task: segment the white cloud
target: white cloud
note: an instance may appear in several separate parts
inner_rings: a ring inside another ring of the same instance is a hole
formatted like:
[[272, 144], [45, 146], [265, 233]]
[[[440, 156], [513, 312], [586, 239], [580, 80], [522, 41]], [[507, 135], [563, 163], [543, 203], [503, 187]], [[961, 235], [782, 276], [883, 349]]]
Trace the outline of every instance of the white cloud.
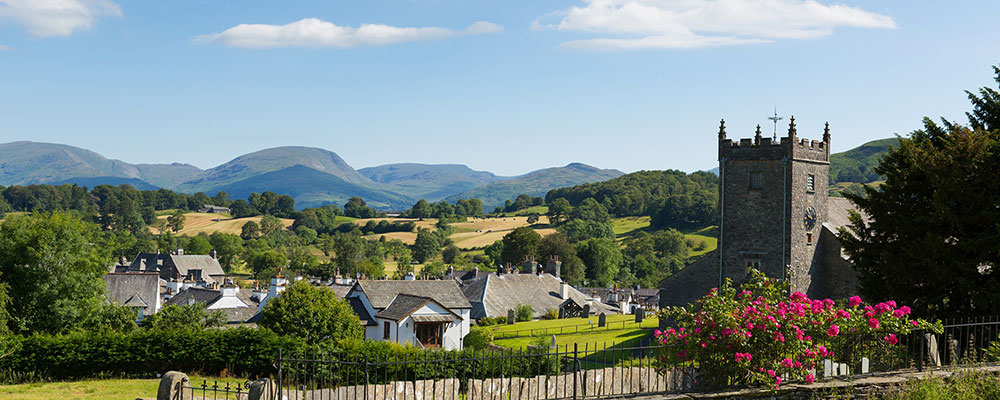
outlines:
[[606, 37], [577, 40], [562, 43], [564, 47], [594, 49], [676, 49], [769, 42], [778, 39], [808, 39], [831, 35], [835, 27], [896, 28], [895, 22], [891, 17], [843, 5], [824, 5], [812, 0], [583, 0], [586, 4], [581, 7], [575, 6], [543, 16], [532, 24], [532, 29], [550, 29], [591, 33]]
[[339, 26], [329, 22], [314, 18], [306, 18], [285, 25], [243, 24], [230, 28], [220, 33], [199, 36], [194, 40], [201, 43], [217, 43], [232, 47], [257, 48], [280, 47], [343, 47], [376, 46], [410, 41], [433, 40], [463, 35], [475, 35], [499, 32], [503, 30], [501, 26], [488, 22], [477, 22], [460, 31], [437, 27], [399, 27], [377, 24], [363, 24], [359, 27]]
[[110, 0], [0, 0], [0, 21], [9, 20], [24, 26], [33, 35], [38, 37], [61, 36], [67, 36], [78, 30], [92, 28], [97, 18], [105, 16], [122, 16], [122, 10], [116, 3]]

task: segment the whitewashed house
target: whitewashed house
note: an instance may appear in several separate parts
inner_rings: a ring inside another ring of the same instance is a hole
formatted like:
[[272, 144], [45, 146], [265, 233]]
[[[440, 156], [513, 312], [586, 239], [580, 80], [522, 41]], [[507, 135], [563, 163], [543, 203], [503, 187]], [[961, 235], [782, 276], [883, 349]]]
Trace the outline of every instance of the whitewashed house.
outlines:
[[358, 280], [345, 298], [365, 325], [365, 338], [374, 340], [408, 344], [423, 348], [441, 348], [451, 350], [462, 350], [464, 336], [469, 332], [472, 307], [454, 280]]

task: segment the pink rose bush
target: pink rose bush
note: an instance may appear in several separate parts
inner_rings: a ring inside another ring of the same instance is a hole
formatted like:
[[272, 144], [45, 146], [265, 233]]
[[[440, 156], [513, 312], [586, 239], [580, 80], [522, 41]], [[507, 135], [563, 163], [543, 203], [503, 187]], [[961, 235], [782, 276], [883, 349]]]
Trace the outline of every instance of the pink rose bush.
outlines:
[[916, 329], [936, 329], [925, 321], [911, 319], [909, 307], [898, 307], [893, 300], [866, 307], [857, 295], [839, 305], [830, 299], [814, 300], [799, 292], [788, 295], [788, 282], [770, 280], [758, 271], [750, 270], [750, 279], [738, 289], [728, 279], [722, 289], [713, 289], [710, 293], [687, 308], [673, 307], [661, 311], [661, 318], [673, 321], [674, 328], [654, 332], [655, 338], [664, 345], [664, 353], [660, 358], [661, 368], [698, 368], [701, 381], [709, 385], [747, 384], [779, 387], [783, 377], [811, 382], [815, 380], [812, 369], [820, 370], [824, 358], [838, 359], [834, 350], [846, 342], [846, 336], [859, 337], [878, 342], [869, 348], [887, 348], [899, 344], [899, 338]]

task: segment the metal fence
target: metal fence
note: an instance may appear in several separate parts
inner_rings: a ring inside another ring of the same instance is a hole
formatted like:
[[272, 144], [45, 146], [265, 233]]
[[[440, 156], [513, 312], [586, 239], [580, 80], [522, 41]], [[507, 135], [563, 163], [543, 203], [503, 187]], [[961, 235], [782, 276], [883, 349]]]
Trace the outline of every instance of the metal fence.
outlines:
[[182, 381], [177, 383], [177, 389], [174, 396], [178, 400], [248, 400], [249, 396], [250, 382], [235, 383], [231, 382], [225, 382], [221, 384], [217, 381], [210, 382], [206, 380], [202, 380], [200, 384], [190, 381], [186, 378]]
[[420, 399], [424, 400], [447, 399], [567, 399], [622, 398], [638, 395], [677, 392], [693, 386], [693, 375], [682, 371], [657, 371], [655, 360], [661, 348], [657, 346], [627, 347], [620, 346], [598, 347], [565, 346], [551, 349], [526, 349], [521, 351], [493, 349], [461, 352], [419, 351], [404, 356], [399, 353], [365, 357], [336, 354], [315, 358], [279, 358], [277, 383], [282, 397], [290, 400], [351, 399]]

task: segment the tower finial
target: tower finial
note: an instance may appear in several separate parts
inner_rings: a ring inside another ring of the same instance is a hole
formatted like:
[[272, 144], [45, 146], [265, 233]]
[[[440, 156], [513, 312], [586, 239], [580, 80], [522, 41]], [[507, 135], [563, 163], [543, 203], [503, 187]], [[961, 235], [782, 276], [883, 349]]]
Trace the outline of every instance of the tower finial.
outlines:
[[788, 137], [794, 141], [797, 132], [796, 129], [795, 120], [794, 116], [791, 116], [788, 131]]
[[756, 126], [755, 139], [755, 144], [759, 144], [761, 140], [761, 128], [759, 124]]
[[720, 142], [721, 141], [726, 139], [725, 123], [724, 119], [721, 119], [720, 122], [719, 133], [718, 133]]
[[824, 132], [823, 137], [823, 142], [829, 144], [831, 139], [830, 134], [829, 122], [827, 121], [825, 124]]

